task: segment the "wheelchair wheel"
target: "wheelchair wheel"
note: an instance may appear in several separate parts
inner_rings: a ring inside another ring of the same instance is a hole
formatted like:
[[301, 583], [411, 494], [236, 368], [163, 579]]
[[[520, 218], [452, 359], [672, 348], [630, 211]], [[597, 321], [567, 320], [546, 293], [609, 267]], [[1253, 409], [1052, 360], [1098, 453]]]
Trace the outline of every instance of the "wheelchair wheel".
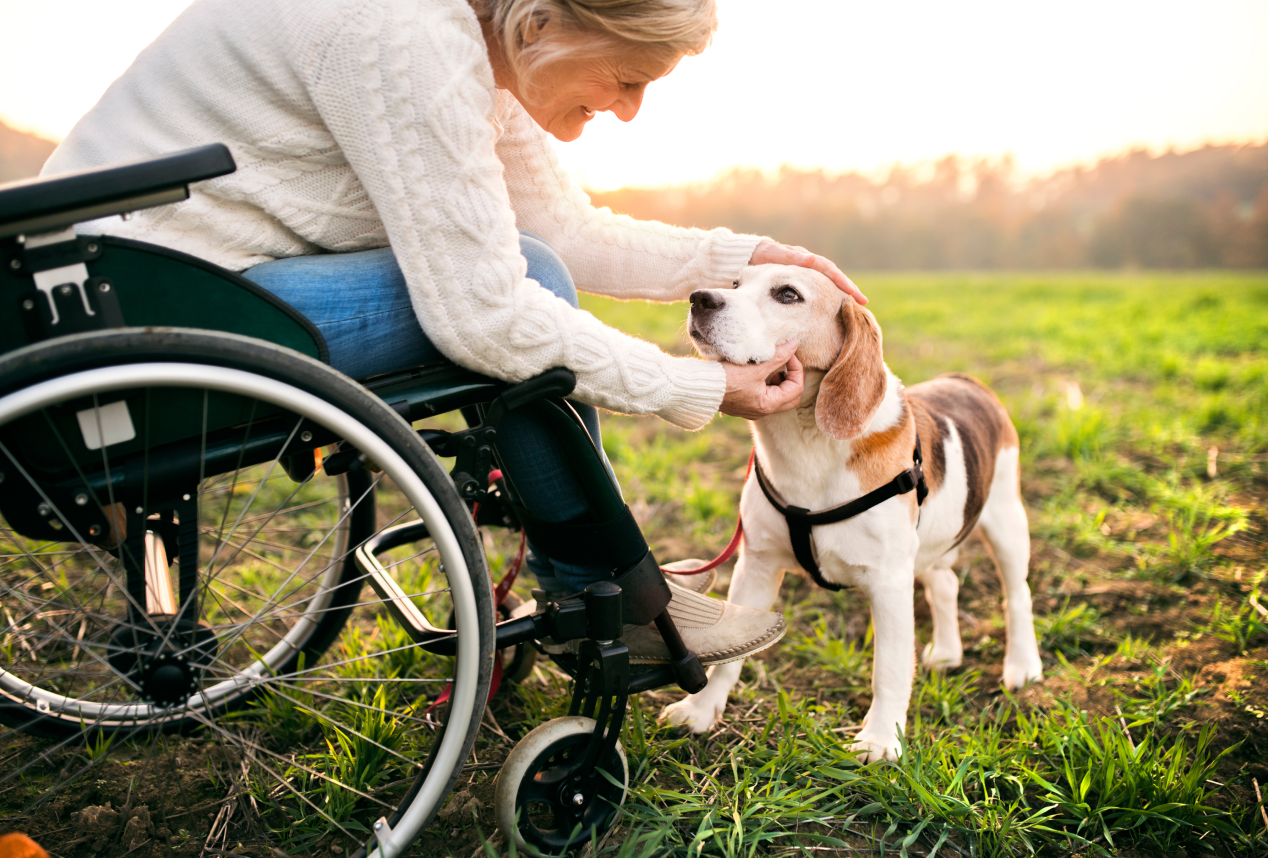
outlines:
[[[297, 830], [319, 837], [333, 830], [383, 856], [398, 855], [425, 826], [451, 787], [476, 737], [492, 669], [494, 634], [490, 580], [474, 526], [445, 471], [407, 423], [366, 389], [316, 361], [258, 340], [203, 331], [123, 329], [50, 341], [0, 357], [0, 719], [0, 758], [13, 761], [0, 776], [0, 815], [38, 820], [40, 805], [91, 781], [99, 804], [125, 759], [127, 791], [115, 800], [179, 813], [181, 798], [164, 793], [180, 748], [210, 748], [272, 807], [292, 844]], [[424, 615], [458, 618], [456, 656], [431, 655], [418, 647], [363, 590], [351, 551], [381, 528], [421, 517], [429, 538], [398, 549], [388, 568]], [[447, 698], [439, 719], [426, 713]]]
[[494, 811], [499, 829], [508, 840], [515, 843], [518, 851], [534, 856], [562, 854], [604, 835], [613, 824], [626, 796], [629, 781], [628, 762], [619, 740], [598, 766], [612, 778], [594, 782], [587, 788], [579, 786], [573, 775], [582, 767], [596, 722], [589, 717], [569, 716], [547, 721], [525, 735], [512, 750], [499, 773], [495, 792]]

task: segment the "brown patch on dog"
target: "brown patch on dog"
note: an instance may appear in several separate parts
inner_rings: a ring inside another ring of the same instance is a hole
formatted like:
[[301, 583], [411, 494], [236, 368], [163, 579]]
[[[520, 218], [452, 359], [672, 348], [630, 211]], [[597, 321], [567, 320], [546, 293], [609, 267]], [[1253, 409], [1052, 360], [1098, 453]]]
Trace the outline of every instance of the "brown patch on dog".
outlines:
[[816, 402], [815, 417], [820, 430], [830, 437], [840, 440], [856, 438], [863, 433], [883, 399], [886, 391], [887, 381], [883, 359], [881, 330], [871, 313], [848, 298], [841, 304], [840, 319], [844, 329], [844, 343], [835, 361], [823, 379]]
[[945, 450], [941, 433], [934, 439], [932, 435], [943, 419], [951, 419], [960, 437], [966, 468], [967, 494], [962, 528], [956, 538], [956, 544], [962, 541], [975, 527], [991, 487], [997, 455], [1002, 448], [1018, 446], [1018, 436], [1003, 405], [989, 388], [970, 376], [956, 373], [942, 376], [906, 389], [908, 398], [917, 412], [925, 411], [925, 422], [916, 416], [923, 443], [928, 425], [932, 442], [925, 447], [927, 481], [933, 490], [933, 473], [936, 469], [939, 486], [945, 473]]
[[899, 418], [890, 428], [856, 439], [851, 446], [851, 456], [847, 466], [859, 479], [860, 489], [864, 492], [869, 492], [891, 481], [903, 471], [912, 468], [916, 433], [916, 426], [911, 410], [904, 397]]
[[945, 434], [943, 422], [934, 416], [922, 402], [908, 398], [906, 402], [912, 410], [917, 433], [921, 443], [923, 462], [922, 468], [931, 496], [936, 494], [942, 485], [946, 470], [944, 442]]

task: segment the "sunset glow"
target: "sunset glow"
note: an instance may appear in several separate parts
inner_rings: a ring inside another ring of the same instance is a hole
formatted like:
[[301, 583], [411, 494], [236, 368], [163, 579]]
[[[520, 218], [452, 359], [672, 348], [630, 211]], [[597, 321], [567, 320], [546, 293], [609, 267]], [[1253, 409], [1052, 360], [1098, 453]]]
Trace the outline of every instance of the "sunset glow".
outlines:
[[[560, 146], [565, 162], [583, 182], [595, 188], [673, 183], [707, 178], [735, 165], [772, 169], [780, 165], [876, 172], [895, 162], [924, 162], [952, 152], [971, 157], [1013, 156], [1021, 172], [1033, 174], [1142, 146], [1152, 149], [1268, 139], [1268, 5], [1260, 0], [1209, 0], [1205, 3], [1084, 0], [1040, 4], [975, 0], [963, 3], [917, 2], [864, 3], [835, 0], [720, 0], [722, 25], [713, 47], [649, 89], [641, 115], [627, 126], [608, 114], [597, 117], [578, 142]], [[186, 6], [189, 0], [0, 0], [0, 22], [7, 37], [1, 60], [0, 120], [58, 140], [143, 47]]]

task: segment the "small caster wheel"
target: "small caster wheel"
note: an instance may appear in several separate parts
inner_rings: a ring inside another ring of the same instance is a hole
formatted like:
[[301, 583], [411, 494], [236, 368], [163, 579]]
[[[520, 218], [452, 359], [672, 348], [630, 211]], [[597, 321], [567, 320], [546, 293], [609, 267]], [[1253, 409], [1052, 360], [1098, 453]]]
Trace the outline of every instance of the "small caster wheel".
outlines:
[[[503, 684], [519, 684], [531, 675], [537, 659], [537, 651], [531, 641], [501, 649], [503, 665]], [[498, 610], [500, 620], [512, 619], [524, 604], [522, 599], [512, 592], [508, 592]]]
[[578, 780], [572, 776], [581, 768], [596, 721], [579, 715], [552, 719], [532, 730], [513, 748], [498, 776], [494, 801], [497, 824], [503, 835], [521, 851], [533, 856], [558, 855], [605, 833], [614, 821], [628, 789], [628, 764], [619, 740], [606, 759], [600, 759], [598, 769], [607, 772], [619, 786], [596, 772], [590, 779]]

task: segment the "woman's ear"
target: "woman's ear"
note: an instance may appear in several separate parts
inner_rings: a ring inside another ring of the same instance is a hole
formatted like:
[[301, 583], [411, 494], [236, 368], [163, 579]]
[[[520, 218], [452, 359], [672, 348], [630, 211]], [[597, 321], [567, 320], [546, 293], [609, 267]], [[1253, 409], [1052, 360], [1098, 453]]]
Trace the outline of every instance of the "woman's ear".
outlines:
[[550, 18], [548, 12], [537, 10], [530, 14], [524, 23], [521, 35], [524, 46], [533, 45], [542, 38], [545, 30], [549, 24]]
[[846, 296], [841, 308], [841, 319], [844, 330], [844, 341], [840, 352], [822, 381], [816, 403], [815, 417], [818, 428], [828, 436], [840, 440], [858, 437], [865, 431], [886, 394], [887, 380], [883, 359], [881, 331], [871, 313]]

